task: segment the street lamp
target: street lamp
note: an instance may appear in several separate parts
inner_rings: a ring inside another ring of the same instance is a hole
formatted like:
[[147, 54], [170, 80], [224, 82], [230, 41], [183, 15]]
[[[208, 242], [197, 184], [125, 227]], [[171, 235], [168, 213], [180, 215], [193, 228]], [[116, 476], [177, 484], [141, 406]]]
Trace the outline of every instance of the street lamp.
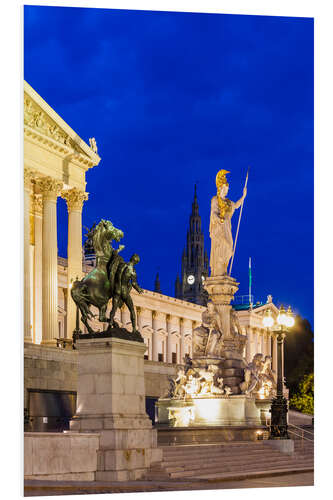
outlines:
[[[287, 427], [287, 414], [288, 410], [287, 405], [287, 401], [283, 395], [283, 369], [284, 339], [286, 335], [287, 329], [292, 327], [295, 322], [290, 306], [287, 311], [281, 305], [277, 319], [277, 329], [273, 330], [277, 338], [277, 386], [276, 397], [273, 398], [270, 411], [271, 415], [271, 422], [269, 439], [289, 439]], [[275, 322], [270, 310], [267, 310], [263, 318], [263, 325], [267, 328], [272, 328]]]

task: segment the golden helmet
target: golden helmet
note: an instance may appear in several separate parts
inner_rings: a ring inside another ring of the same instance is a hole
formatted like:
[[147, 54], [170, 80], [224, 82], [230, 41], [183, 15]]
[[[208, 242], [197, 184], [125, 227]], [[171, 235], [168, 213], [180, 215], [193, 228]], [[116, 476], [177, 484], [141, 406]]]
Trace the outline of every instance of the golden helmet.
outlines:
[[228, 171], [223, 169], [219, 171], [216, 176], [216, 186], [218, 190], [220, 189], [222, 185], [226, 185], [229, 186], [226, 176], [226, 174], [231, 173]]

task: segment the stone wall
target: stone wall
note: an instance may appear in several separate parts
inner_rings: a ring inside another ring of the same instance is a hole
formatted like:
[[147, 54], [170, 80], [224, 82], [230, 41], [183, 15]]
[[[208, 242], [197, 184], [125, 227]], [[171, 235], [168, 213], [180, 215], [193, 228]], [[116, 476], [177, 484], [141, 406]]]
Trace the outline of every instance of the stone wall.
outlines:
[[24, 406], [26, 409], [28, 402], [28, 389], [35, 389], [73, 391], [77, 391], [77, 354], [75, 350], [67, 350], [26, 343], [24, 345]]
[[172, 377], [176, 376], [177, 370], [180, 365], [162, 363], [151, 361], [145, 361], [144, 369], [145, 377], [145, 385], [146, 397], [154, 397], [158, 398], [165, 395], [168, 391], [169, 385], [168, 377]]
[[[25, 343], [24, 348], [24, 407], [27, 408], [28, 398], [28, 389], [60, 390], [65, 391], [77, 391], [77, 351], [43, 346]], [[145, 360], [144, 367], [146, 396], [158, 398], [166, 393], [169, 387], [168, 376], [172, 377], [176, 375], [178, 365]]]

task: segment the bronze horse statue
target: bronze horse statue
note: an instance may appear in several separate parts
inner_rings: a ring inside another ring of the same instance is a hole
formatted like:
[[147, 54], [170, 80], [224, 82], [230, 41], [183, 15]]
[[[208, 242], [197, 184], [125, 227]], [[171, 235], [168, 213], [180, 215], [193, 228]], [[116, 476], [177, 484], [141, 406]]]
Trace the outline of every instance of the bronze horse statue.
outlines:
[[[140, 259], [135, 253], [127, 264], [118, 253], [125, 247], [120, 244], [118, 249], [114, 249], [111, 245], [112, 241], [119, 242], [124, 235], [122, 231], [114, 227], [111, 222], [102, 219], [97, 226], [92, 228], [87, 236], [91, 239], [96, 256], [96, 267], [86, 276], [80, 281], [74, 281], [71, 291], [71, 295], [81, 313], [81, 320], [86, 327], [89, 333], [95, 333], [87, 321], [95, 316], [90, 309], [92, 305], [98, 308], [100, 322], [108, 322], [111, 326], [118, 326], [114, 320], [114, 316], [118, 307], [125, 303], [130, 311], [133, 332], [136, 331], [136, 321], [133, 303], [130, 294], [132, 286], [141, 294], [142, 290], [137, 284], [134, 266]], [[107, 306], [111, 298], [113, 299], [112, 304], [112, 310], [109, 319], [106, 315]]]

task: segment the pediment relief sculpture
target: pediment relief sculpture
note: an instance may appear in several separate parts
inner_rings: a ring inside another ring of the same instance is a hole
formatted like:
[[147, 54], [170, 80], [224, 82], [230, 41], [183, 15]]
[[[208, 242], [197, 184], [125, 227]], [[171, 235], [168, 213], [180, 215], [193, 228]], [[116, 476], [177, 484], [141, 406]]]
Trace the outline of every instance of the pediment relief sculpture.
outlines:
[[81, 147], [65, 132], [34, 102], [31, 98], [25, 95], [24, 100], [24, 125], [31, 128], [40, 133], [49, 137], [55, 141], [63, 145], [72, 149], [76, 152], [81, 154], [87, 156]]

